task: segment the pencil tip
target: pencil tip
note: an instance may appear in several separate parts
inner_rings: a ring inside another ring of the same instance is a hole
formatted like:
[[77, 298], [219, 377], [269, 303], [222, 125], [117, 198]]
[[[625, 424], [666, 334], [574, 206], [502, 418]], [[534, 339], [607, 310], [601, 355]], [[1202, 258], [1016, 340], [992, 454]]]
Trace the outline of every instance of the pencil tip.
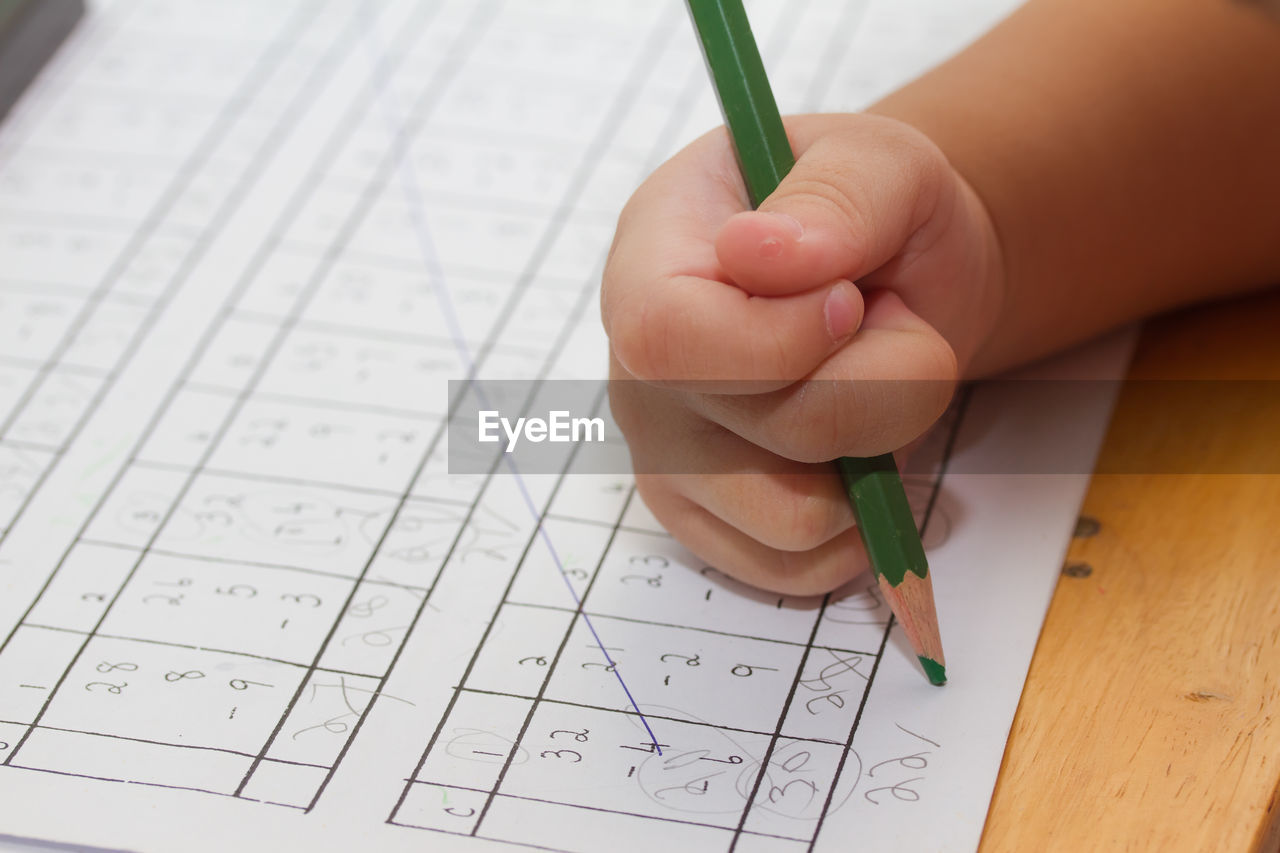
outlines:
[[945, 667], [944, 665], [928, 657], [921, 655], [918, 658], [931, 684], [936, 685], [942, 685], [946, 683], [947, 679]]

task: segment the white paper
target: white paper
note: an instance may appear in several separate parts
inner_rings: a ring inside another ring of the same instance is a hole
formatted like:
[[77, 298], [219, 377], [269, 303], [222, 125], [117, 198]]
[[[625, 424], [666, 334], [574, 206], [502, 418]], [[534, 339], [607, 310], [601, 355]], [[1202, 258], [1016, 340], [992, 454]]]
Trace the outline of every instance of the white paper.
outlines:
[[[600, 268], [620, 206], [650, 168], [719, 118], [681, 3], [121, 0], [99, 5], [0, 131], [0, 837], [134, 850], [497, 850], [513, 844], [556, 850], [967, 850], [976, 846], [1021, 685], [1087, 477], [944, 474], [926, 531], [952, 679], [944, 690], [929, 687], [865, 578], [824, 601], [756, 593], [700, 565], [654, 523], [623, 476], [450, 476], [443, 441], [448, 378], [598, 378], [606, 347], [594, 308]], [[813, 1], [751, 7], [783, 110], [854, 109], [957, 49], [1008, 10], [1011, 0]], [[1110, 406], [1043, 406], [979, 389], [936, 430], [929, 450], [959, 472], [1028, 448], [1098, 444]], [[1128, 356], [1123, 337], [1063, 362], [1092, 376], [1115, 375]], [[923, 511], [934, 484], [910, 482]]]

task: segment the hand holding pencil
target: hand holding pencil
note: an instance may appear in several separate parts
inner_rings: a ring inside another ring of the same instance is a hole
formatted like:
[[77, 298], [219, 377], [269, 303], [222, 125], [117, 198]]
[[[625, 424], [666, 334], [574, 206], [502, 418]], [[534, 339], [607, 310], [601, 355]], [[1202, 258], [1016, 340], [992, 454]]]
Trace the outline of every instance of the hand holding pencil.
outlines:
[[[602, 309], [612, 345], [612, 376], [647, 381], [615, 383], [612, 405], [631, 447], [640, 493], [659, 520], [701, 558], [751, 584], [794, 594], [830, 591], [868, 567], [868, 545], [876, 574], [934, 683], [945, 679], [926, 564], [890, 453], [920, 436], [945, 409], [962, 363], [981, 345], [1000, 295], [995, 235], [978, 199], [928, 140], [902, 124], [869, 116], [809, 116], [790, 120], [790, 144], [775, 111], [761, 106], [768, 82], [731, 55], [741, 43], [707, 55], [726, 112], [741, 106], [748, 115], [733, 131], [741, 161], [723, 128], [699, 139], [657, 171], [635, 195], [624, 213], [605, 277]], [[720, 15], [741, 3], [693, 0], [694, 18], [707, 39], [702, 15]], [[682, 458], [709, 476], [673, 476], [672, 460]], [[845, 483], [831, 462], [840, 457]], [[790, 169], [791, 146], [800, 157]]]

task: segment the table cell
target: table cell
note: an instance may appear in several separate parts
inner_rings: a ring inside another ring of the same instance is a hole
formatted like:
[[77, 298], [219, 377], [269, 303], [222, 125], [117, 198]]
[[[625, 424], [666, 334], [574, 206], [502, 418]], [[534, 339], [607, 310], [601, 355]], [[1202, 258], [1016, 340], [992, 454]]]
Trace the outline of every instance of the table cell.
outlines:
[[467, 688], [517, 694], [532, 698], [541, 691], [552, 669], [551, 665], [574, 618], [572, 611], [565, 611], [507, 605], [500, 610], [466, 681]]
[[477, 821], [488, 797], [487, 792], [421, 782], [414, 782], [406, 793], [405, 798], [392, 816], [392, 822], [398, 825], [438, 830], [456, 834], [469, 834]]
[[272, 733], [306, 672], [303, 668], [242, 655], [97, 636], [91, 640], [70, 670], [41, 721], [42, 725], [108, 735], [256, 754]]
[[875, 662], [875, 656], [871, 654], [820, 648], [810, 650], [781, 730], [787, 735], [843, 743], [847, 740], [867, 689]]
[[[83, 305], [83, 299], [56, 292], [40, 292], [0, 283], [0, 356], [41, 363], [55, 351]], [[6, 269], [26, 268], [41, 269], [39, 263], [26, 267], [9, 267], [1, 254], [0, 261]]]
[[194, 467], [208, 451], [220, 425], [226, 418], [235, 401], [235, 396], [229, 392], [183, 389], [174, 396], [165, 410], [136, 458], [141, 461], [180, 467]]
[[758, 590], [706, 565], [669, 536], [622, 530], [614, 538], [585, 608], [590, 612], [663, 623], [693, 626], [707, 630], [803, 644], [808, 640], [821, 607], [821, 597], [790, 597]]
[[96, 305], [84, 325], [79, 329], [62, 359], [63, 363], [72, 364], [109, 371], [115, 368], [126, 350], [133, 342], [149, 311], [148, 307], [131, 302], [111, 300], [104, 300]]
[[184, 471], [150, 468], [134, 464], [128, 467], [95, 512], [83, 538], [91, 541], [124, 545], [140, 549], [148, 545], [165, 519], [189, 475]]
[[182, 554], [293, 567], [356, 577], [366, 564], [397, 503], [393, 498], [353, 491], [202, 473], [196, 478], [155, 543], [158, 548]]
[[409, 418], [377, 413], [250, 398], [235, 415], [208, 462], [209, 469], [395, 492], [404, 491], [437, 426], [431, 418]]
[[843, 744], [835, 745], [779, 738], [775, 744], [743, 828], [757, 832], [803, 839], [810, 838], [824, 815], [841, 808], [848, 802], [861, 775], [861, 766], [857, 755], [846, 749]]
[[233, 793], [251, 764], [250, 757], [220, 751], [185, 748], [179, 745], [157, 744], [87, 733], [36, 729], [15, 758], [14, 766], [89, 777], [111, 781], [123, 781], [168, 787], [187, 788], [224, 794]]
[[335, 621], [352, 586], [349, 580], [286, 569], [148, 553], [119, 596], [100, 629], [105, 634], [256, 655], [308, 666]]
[[605, 526], [555, 518], [546, 518], [525, 555], [508, 596], [510, 602], [575, 610], [584, 597], [613, 532]]
[[73, 546], [56, 570], [49, 584], [41, 593], [26, 621], [30, 624], [41, 625], [81, 632], [90, 632], [101, 618], [140, 557], [140, 552], [134, 549], [79, 542]]
[[885, 633], [892, 615], [875, 580], [868, 575], [862, 575], [833, 593], [823, 613], [814, 641], [817, 646], [876, 653], [884, 641]]
[[[598, 616], [591, 618], [591, 631], [580, 615], [565, 646], [546, 693], [547, 698], [626, 711], [634, 699], [643, 711], [753, 731], [772, 731], [778, 723], [784, 701], [793, 685], [803, 650], [800, 646]], [[631, 696], [623, 691], [619, 675]], [[596, 640], [603, 643], [608, 659]]]
[[465, 372], [452, 344], [422, 344], [373, 338], [358, 334], [295, 329], [284, 342], [256, 390], [261, 392], [354, 406], [443, 415], [448, 380]]
[[52, 449], [61, 447], [67, 442], [92, 404], [104, 382], [102, 378], [77, 372], [69, 372], [55, 368], [35, 381], [33, 391], [5, 434], [6, 439], [45, 446]]
[[[77, 217], [78, 211], [65, 210], [53, 215], [24, 209], [20, 200], [14, 199], [14, 207], [0, 210], [0, 270], [5, 270], [4, 275], [46, 290], [56, 288], [68, 295], [79, 293], [86, 295], [102, 283], [104, 276], [125, 248], [133, 221], [115, 214], [99, 219]], [[0, 197], [5, 196], [5, 188], [25, 185], [28, 180], [20, 169], [0, 177]], [[43, 301], [46, 295], [32, 290]]]
[[361, 583], [334, 629], [320, 663], [323, 668], [380, 676], [386, 673], [404, 641], [408, 631], [423, 603], [426, 591], [377, 583]]
[[438, 735], [414, 780], [490, 791], [505, 765], [518, 766], [531, 761], [529, 752], [516, 743], [532, 704], [530, 700], [465, 692], [460, 692], [447, 718], [442, 721]]
[[433, 585], [444, 562], [458, 538], [468, 514], [468, 508], [457, 503], [411, 498], [404, 502], [381, 542], [366, 575], [367, 580], [425, 590]]
[[273, 323], [232, 317], [222, 323], [213, 339], [204, 349], [198, 362], [188, 377], [190, 384], [209, 385], [234, 391], [248, 387], [279, 330]]
[[[379, 679], [317, 670], [312, 672], [267, 752], [268, 757], [279, 761], [328, 766], [336, 765], [340, 753], [349, 741], [357, 723], [379, 691]], [[383, 701], [403, 701], [383, 696]]]
[[671, 820], [659, 820], [647, 815], [632, 815], [572, 806], [551, 802], [498, 797], [490, 808], [479, 834], [486, 838], [554, 850], [589, 853], [607, 848], [612, 853], [651, 853], [656, 850], [681, 850], [714, 851], [728, 850], [733, 834], [731, 828], [708, 826], [687, 815], [675, 814]]
[[261, 762], [253, 772], [241, 793], [242, 798], [261, 801], [265, 803], [305, 808], [311, 804], [328, 774], [328, 769], [279, 762], [268, 759]]
[[12, 634], [0, 655], [0, 720], [25, 723], [33, 721], [53, 693], [67, 666], [79, 651], [85, 639], [82, 635], [34, 627], [20, 626]]
[[21, 511], [53, 460], [55, 455], [48, 451], [9, 445], [0, 442], [0, 531], [7, 529]]

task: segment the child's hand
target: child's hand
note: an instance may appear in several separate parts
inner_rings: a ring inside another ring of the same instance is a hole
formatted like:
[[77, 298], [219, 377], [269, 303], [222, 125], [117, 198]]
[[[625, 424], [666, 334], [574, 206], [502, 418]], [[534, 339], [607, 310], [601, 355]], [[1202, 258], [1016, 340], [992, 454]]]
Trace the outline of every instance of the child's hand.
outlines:
[[612, 345], [612, 378], [644, 381], [612, 383], [611, 407], [629, 442], [641, 495], [660, 522], [701, 558], [753, 585], [799, 594], [831, 590], [864, 569], [866, 560], [840, 480], [829, 461], [841, 456], [869, 456], [901, 448], [922, 434], [945, 409], [955, 382], [995, 325], [1003, 294], [1001, 257], [994, 230], [981, 202], [928, 139], [904, 124], [863, 114], [793, 117], [787, 125], [799, 161], [776, 192], [752, 213], [724, 129], [704, 136], [664, 165], [635, 194], [622, 215], [604, 278], [602, 314]]

